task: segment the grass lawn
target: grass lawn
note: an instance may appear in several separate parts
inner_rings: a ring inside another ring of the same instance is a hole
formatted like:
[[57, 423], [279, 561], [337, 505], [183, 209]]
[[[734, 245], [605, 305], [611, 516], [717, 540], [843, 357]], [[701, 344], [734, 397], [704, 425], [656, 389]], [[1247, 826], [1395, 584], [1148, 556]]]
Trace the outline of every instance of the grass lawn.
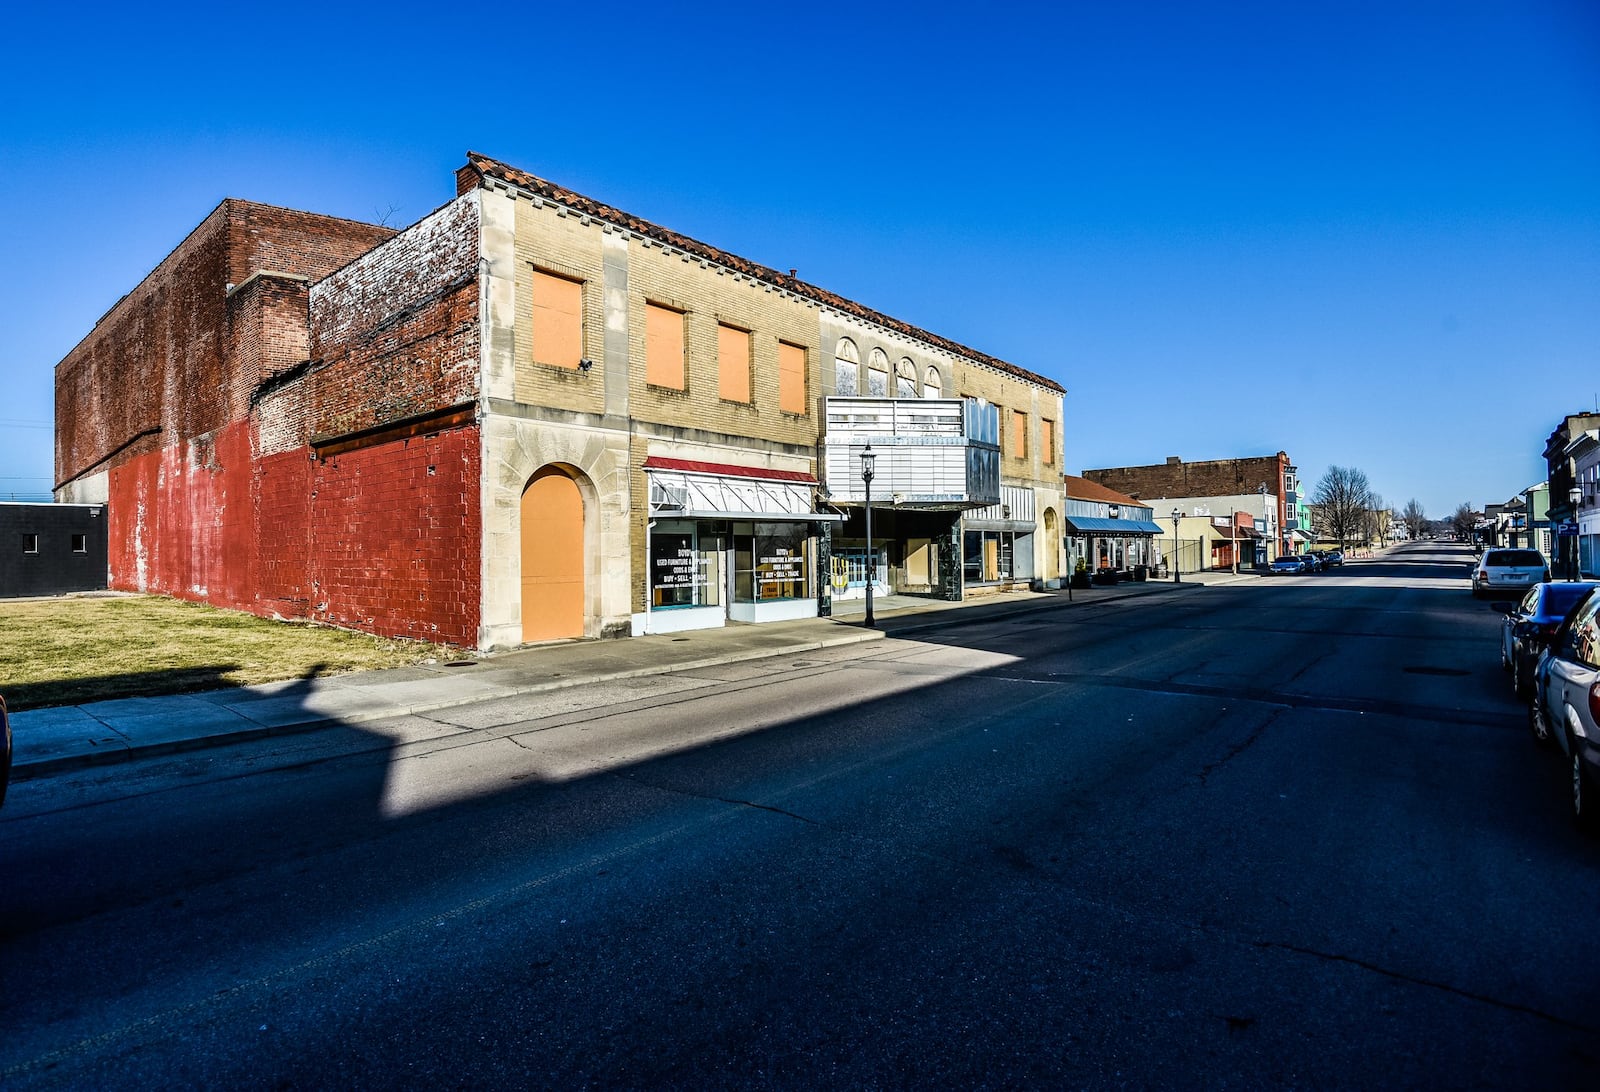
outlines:
[[379, 637], [297, 622], [283, 622], [157, 596], [77, 597], [21, 601], [0, 600], [0, 691], [13, 711], [123, 697], [178, 693], [419, 663], [429, 659], [448, 659], [457, 654], [447, 646]]

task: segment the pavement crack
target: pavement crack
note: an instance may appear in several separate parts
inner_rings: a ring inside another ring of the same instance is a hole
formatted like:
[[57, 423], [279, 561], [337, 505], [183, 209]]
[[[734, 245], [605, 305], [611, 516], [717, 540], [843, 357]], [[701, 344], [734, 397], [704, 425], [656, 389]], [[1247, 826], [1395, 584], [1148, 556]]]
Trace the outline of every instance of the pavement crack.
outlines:
[[636, 776], [618, 773], [617, 777], [640, 786], [695, 799], [715, 802], [769, 812], [796, 820], [811, 826], [824, 827], [824, 823], [777, 806], [739, 798], [728, 797], [650, 782]]
[[1221, 758], [1204, 766], [1197, 777], [1204, 788], [1211, 773], [1230, 762], [1256, 743], [1265, 733], [1287, 710], [1279, 707], [1262, 723], [1255, 728], [1245, 739], [1231, 746]]
[[1600, 1032], [1600, 1027], [1571, 1020], [1538, 1008], [1468, 990], [1443, 982], [1394, 970], [1360, 958], [1318, 950], [1278, 941], [1259, 940], [1252, 942], [1256, 948], [1281, 950], [1329, 962], [1349, 965], [1402, 982], [1442, 991], [1461, 998], [1534, 1017], [1562, 1027], [1590, 1034]]

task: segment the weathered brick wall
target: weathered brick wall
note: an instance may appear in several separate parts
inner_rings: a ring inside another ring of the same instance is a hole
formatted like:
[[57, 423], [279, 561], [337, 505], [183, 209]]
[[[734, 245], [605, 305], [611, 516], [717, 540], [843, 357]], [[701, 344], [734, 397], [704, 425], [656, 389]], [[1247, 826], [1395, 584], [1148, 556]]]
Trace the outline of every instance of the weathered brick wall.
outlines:
[[[306, 351], [305, 278], [322, 277], [394, 233], [387, 228], [230, 200], [223, 202], [134, 289], [116, 305], [56, 369], [58, 483], [98, 469], [107, 471], [108, 563], [113, 587], [166, 593], [243, 609], [257, 609], [253, 434], [247, 418], [250, 392], [261, 375], [288, 367]], [[292, 275], [288, 278], [251, 276], [264, 269]]]
[[[819, 317], [815, 304], [750, 278], [664, 247], [636, 240], [630, 243], [628, 331], [631, 417], [651, 423], [814, 448], [821, 433], [819, 363]], [[646, 379], [646, 303], [662, 304], [683, 311], [687, 387], [681, 391], [649, 385]], [[718, 324], [725, 324], [750, 331], [752, 361], [750, 404], [726, 401], [719, 396]], [[806, 413], [797, 415], [779, 409], [779, 347], [780, 341], [803, 348], [806, 355]]]
[[179, 444], [170, 444], [118, 461], [109, 469], [108, 516], [110, 586], [117, 589], [158, 592], [239, 609], [255, 610], [254, 472], [249, 423], [241, 420]]
[[[310, 295], [312, 368], [303, 385], [311, 400], [305, 411], [309, 438], [341, 435], [476, 400], [479, 374], [478, 208], [476, 194], [457, 199], [312, 287]], [[273, 436], [271, 447], [283, 441]]]
[[[476, 425], [355, 449], [318, 463], [310, 473], [310, 500], [306, 522], [308, 563], [300, 586], [309, 593], [309, 616], [330, 623], [385, 635], [440, 641], [471, 647], [476, 644], [481, 597], [480, 435]], [[292, 505], [306, 490], [290, 488], [284, 503]], [[281, 575], [292, 579], [295, 575], [287, 565]], [[291, 486], [293, 470], [280, 479]], [[263, 514], [277, 504], [263, 503]]]
[[[223, 369], [229, 203], [223, 202], [131, 292], [117, 303], [56, 367], [55, 473], [58, 484], [86, 472], [108, 459], [152, 450], [156, 445], [149, 435], [169, 422], [166, 401], [180, 375], [210, 377], [213, 396], [220, 383]], [[139, 452], [129, 452], [127, 445], [143, 434]], [[174, 443], [178, 437], [169, 435], [159, 442]]]
[[604, 367], [585, 373], [534, 362], [531, 338], [533, 288], [532, 274], [535, 269], [577, 281], [582, 285], [584, 324], [582, 339], [584, 357], [597, 361], [604, 361], [605, 286], [603, 277], [602, 228], [599, 222], [565, 214], [554, 206], [522, 197], [515, 202], [515, 397], [518, 402], [574, 412], [600, 414], [605, 410]]
[[1269, 493], [1280, 495], [1282, 456], [1275, 455], [1238, 459], [1186, 462], [1175, 460], [1156, 465], [1085, 470], [1083, 477], [1135, 498], [1148, 501], [1176, 497], [1222, 496], [1255, 492], [1261, 483], [1266, 483]]

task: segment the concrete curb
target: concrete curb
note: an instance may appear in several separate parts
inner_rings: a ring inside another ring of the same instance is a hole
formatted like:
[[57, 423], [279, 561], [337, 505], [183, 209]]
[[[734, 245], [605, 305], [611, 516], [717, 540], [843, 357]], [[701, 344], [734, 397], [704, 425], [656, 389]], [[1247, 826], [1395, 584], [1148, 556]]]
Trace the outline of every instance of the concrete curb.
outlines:
[[[824, 636], [724, 652], [695, 659], [512, 683], [485, 680], [473, 686], [470, 675], [446, 676], [466, 684], [448, 696], [404, 702], [377, 696], [378, 686], [333, 689], [320, 696], [329, 705], [348, 699], [352, 706], [335, 713], [305, 709], [289, 711], [286, 719], [272, 724], [252, 717], [280, 699], [276, 693], [237, 688], [149, 698], [117, 699], [115, 704], [151, 702], [151, 713], [128, 715], [161, 720], [154, 739], [135, 740], [91, 710], [114, 702], [25, 711], [12, 717], [65, 721], [80, 717], [84, 724], [57, 729], [66, 740], [54, 753], [31, 759], [26, 746], [16, 755], [11, 779], [20, 782], [101, 766], [325, 729], [428, 713], [484, 701], [792, 655], [963, 626], [977, 625], [1054, 610], [1068, 610], [1207, 587], [1199, 580], [1118, 592], [1099, 591], [1094, 598], [1074, 601], [1061, 596], [1044, 596], [1022, 602], [971, 603], [920, 611], [910, 611], [880, 618], [879, 628], [867, 629], [853, 618], [832, 620], [839, 629]], [[195, 721], [211, 721], [216, 727], [193, 731]], [[190, 718], [170, 706], [191, 705]]]

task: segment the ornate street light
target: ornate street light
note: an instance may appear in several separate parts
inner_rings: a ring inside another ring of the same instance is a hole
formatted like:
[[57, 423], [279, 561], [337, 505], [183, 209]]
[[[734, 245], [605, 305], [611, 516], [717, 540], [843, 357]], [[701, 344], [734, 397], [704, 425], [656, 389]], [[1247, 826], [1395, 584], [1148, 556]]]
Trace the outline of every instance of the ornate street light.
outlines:
[[1175, 583], [1180, 583], [1179, 564], [1179, 522], [1182, 514], [1180, 509], [1175, 507], [1171, 513], [1174, 523], [1173, 577]]
[[873, 598], [873, 585], [875, 573], [875, 558], [873, 550], [871, 491], [871, 484], [875, 474], [875, 456], [869, 443], [860, 455], [862, 479], [865, 485], [865, 517], [867, 553], [866, 562], [866, 596], [865, 625], [870, 628], [875, 626]]
[[[1576, 581], [1579, 575], [1578, 550], [1578, 536], [1576, 534], [1567, 536], [1571, 543], [1569, 570], [1569, 581]], [[1568, 498], [1570, 505], [1570, 520], [1576, 523], [1578, 516], [1578, 510], [1583, 498], [1583, 491], [1580, 486], [1575, 483], [1569, 488]], [[1561, 537], [1558, 533], [1557, 542], [1560, 543]]]

